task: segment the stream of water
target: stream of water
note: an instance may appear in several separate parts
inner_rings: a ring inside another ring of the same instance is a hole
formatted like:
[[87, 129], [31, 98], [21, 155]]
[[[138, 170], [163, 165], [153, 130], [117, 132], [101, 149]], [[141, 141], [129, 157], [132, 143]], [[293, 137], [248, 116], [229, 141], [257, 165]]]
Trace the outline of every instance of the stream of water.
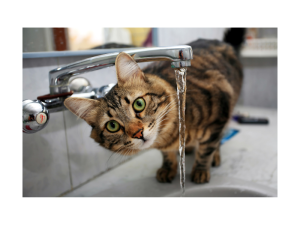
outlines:
[[182, 190], [181, 196], [184, 196], [185, 190], [185, 116], [186, 96], [186, 79], [187, 69], [185, 68], [181, 68], [179, 69], [175, 69], [175, 74], [177, 85], [178, 108], [179, 122], [179, 147], [180, 159], [179, 163], [180, 173], [180, 180], [181, 192]]

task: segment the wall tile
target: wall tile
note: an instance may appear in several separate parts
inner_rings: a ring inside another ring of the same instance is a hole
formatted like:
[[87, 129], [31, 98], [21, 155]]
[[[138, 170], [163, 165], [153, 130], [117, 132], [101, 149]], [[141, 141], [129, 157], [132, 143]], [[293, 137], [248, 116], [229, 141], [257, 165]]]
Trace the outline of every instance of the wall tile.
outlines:
[[57, 196], [66, 191], [71, 189], [71, 186], [69, 173], [67, 153], [63, 116], [62, 112], [55, 113], [52, 113], [48, 125], [42, 130], [33, 134], [27, 134], [23, 133], [23, 196], [25, 197], [29, 196], [36, 197], [46, 197]]
[[[71, 189], [67, 154], [67, 150], [63, 116], [63, 112], [57, 112], [55, 113], [51, 113], [48, 125], [42, 130], [33, 134], [27, 134], [23, 133], [23, 196], [57, 196], [66, 191]], [[40, 95], [49, 94], [49, 87], [48, 72], [52, 69], [57, 67], [57, 60], [50, 58], [43, 58], [39, 59], [23, 59], [23, 99], [28, 99], [35, 100]]]

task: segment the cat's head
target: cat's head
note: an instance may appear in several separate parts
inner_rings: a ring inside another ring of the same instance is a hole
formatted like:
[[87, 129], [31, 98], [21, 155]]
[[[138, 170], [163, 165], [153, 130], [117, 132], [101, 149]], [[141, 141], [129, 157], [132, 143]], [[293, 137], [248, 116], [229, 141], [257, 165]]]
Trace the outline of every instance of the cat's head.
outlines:
[[71, 97], [66, 99], [64, 104], [70, 111], [87, 122], [92, 128], [90, 137], [92, 138], [102, 146], [112, 151], [128, 155], [134, 154], [142, 150], [155, 146], [162, 134], [162, 130], [167, 128], [167, 122], [176, 118], [176, 100], [173, 91], [167, 82], [152, 75], [145, 76], [139, 66], [131, 56], [123, 52], [118, 55], [115, 62], [118, 82], [104, 97], [97, 100]]

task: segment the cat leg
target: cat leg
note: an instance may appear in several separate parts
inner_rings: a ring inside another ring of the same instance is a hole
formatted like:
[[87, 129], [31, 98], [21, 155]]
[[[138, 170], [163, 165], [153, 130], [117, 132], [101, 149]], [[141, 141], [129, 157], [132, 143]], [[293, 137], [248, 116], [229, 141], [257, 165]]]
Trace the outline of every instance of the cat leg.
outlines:
[[172, 179], [173, 180], [177, 173], [177, 151], [170, 151], [166, 152], [162, 152], [163, 156], [163, 164], [161, 168], [157, 171], [157, 173], [156, 177], [159, 182], [166, 183], [166, 182], [171, 183]]
[[216, 142], [210, 142], [200, 143], [198, 148], [195, 152], [195, 158], [196, 158], [195, 162], [193, 166], [191, 177], [193, 182], [196, 183], [205, 183], [209, 182], [210, 178], [210, 167], [212, 163], [214, 154], [214, 152], [218, 149], [219, 145], [219, 141], [214, 141]]
[[212, 166], [215, 167], [221, 166], [220, 165], [221, 160], [220, 155], [220, 143], [219, 145], [213, 154]]

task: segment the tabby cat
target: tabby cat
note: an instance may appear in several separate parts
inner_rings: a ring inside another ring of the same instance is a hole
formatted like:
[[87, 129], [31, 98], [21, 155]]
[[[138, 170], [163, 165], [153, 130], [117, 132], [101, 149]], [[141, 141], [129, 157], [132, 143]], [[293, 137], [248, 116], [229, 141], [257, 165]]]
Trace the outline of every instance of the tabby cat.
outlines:
[[[86, 121], [92, 128], [90, 137], [107, 149], [120, 154], [133, 155], [145, 149], [154, 148], [161, 150], [163, 157], [163, 165], [157, 172], [156, 178], [160, 182], [171, 182], [177, 173], [177, 157], [179, 146], [179, 130], [175, 74], [168, 61], [154, 63], [142, 71], [132, 56], [122, 52], [117, 56], [115, 64], [118, 82], [104, 97], [96, 100], [72, 97], [65, 99], [65, 106], [73, 113]], [[213, 40], [206, 40], [200, 39], [189, 44], [193, 50], [193, 60], [187, 70], [186, 117], [186, 150], [193, 148], [195, 152], [195, 160], [192, 171], [192, 181], [196, 183], [205, 183], [210, 181], [210, 166], [220, 166], [220, 142], [224, 129], [230, 118], [234, 106], [238, 98], [241, 88], [243, 74], [241, 65], [238, 59], [238, 50], [242, 43], [244, 32], [237, 29], [232, 29], [225, 35], [224, 42]], [[234, 35], [235, 31], [239, 36]]]

